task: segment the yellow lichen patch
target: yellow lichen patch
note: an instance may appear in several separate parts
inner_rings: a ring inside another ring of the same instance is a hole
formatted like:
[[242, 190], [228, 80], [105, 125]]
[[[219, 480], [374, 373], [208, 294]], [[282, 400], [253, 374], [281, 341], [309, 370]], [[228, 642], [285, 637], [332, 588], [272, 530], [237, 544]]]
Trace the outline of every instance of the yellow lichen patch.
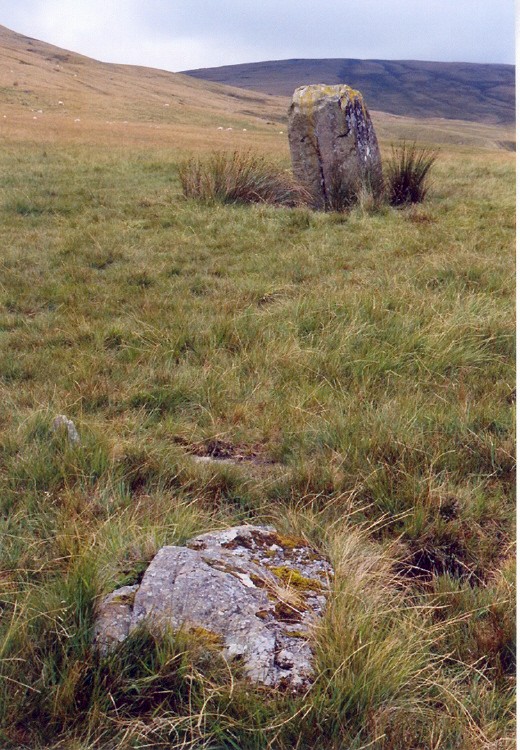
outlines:
[[312, 109], [315, 103], [321, 99], [327, 97], [338, 97], [343, 109], [348, 102], [354, 103], [357, 99], [364, 107], [362, 94], [358, 91], [345, 84], [338, 85], [316, 84], [299, 88], [296, 91], [293, 98], [294, 103], [298, 104], [305, 109]]
[[296, 638], [301, 639], [308, 639], [309, 635], [308, 633], [301, 631], [298, 630], [292, 631], [287, 630], [282, 634], [288, 637]]
[[280, 546], [286, 549], [289, 548], [305, 547], [307, 544], [305, 540], [299, 537], [288, 535], [284, 535], [277, 533], [273, 536], [275, 536], [275, 543]]
[[291, 568], [283, 566], [269, 568], [271, 572], [279, 578], [285, 584], [298, 591], [308, 591], [306, 590], [322, 591], [322, 584], [318, 580], [305, 577], [297, 571]]
[[221, 647], [223, 644], [222, 636], [212, 631], [200, 626], [191, 626], [188, 631], [189, 635], [195, 638], [198, 644], [203, 645], [209, 648], [214, 647], [214, 648]]
[[111, 600], [109, 604], [120, 604], [133, 605], [135, 597], [135, 591], [130, 593], [124, 593], [115, 595]]

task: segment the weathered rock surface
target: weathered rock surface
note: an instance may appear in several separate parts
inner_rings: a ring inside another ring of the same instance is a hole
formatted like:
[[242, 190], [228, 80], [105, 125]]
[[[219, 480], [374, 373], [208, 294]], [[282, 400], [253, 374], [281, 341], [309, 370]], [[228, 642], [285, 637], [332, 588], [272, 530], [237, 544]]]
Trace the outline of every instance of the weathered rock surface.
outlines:
[[129, 632], [134, 601], [138, 585], [121, 587], [104, 598], [97, 617], [95, 628], [97, 644], [101, 651], [107, 651], [127, 638]]
[[378, 189], [382, 183], [382, 168], [378, 143], [369, 113], [359, 92], [346, 85], [331, 85], [317, 84], [296, 88], [289, 110], [289, 142], [294, 174], [297, 180], [305, 187], [312, 197], [314, 207], [320, 209], [337, 209], [364, 181]]
[[69, 441], [74, 444], [78, 444], [81, 442], [80, 437], [73, 421], [69, 419], [64, 415], [57, 415], [53, 421], [52, 428], [54, 432], [66, 431], [67, 436]]
[[310, 635], [324, 610], [333, 572], [330, 563], [302, 540], [280, 536], [272, 527], [245, 525], [198, 536], [188, 542], [186, 547], [169, 546], [161, 548], [148, 567], [140, 585], [126, 586], [111, 593], [100, 603], [95, 629], [95, 643], [102, 652], [110, 651], [142, 624], [154, 632], [159, 632], [166, 627], [206, 632], [217, 637], [227, 660], [240, 659], [247, 677], [252, 681], [270, 686], [300, 690], [309, 685], [313, 674]]

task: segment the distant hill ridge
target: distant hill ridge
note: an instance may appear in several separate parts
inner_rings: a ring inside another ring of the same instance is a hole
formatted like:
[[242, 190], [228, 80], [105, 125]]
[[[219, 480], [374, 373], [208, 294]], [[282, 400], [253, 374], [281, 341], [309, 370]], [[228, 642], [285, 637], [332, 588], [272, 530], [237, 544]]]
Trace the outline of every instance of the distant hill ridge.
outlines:
[[362, 92], [369, 108], [397, 115], [430, 118], [435, 117], [501, 124], [512, 123], [515, 119], [515, 69], [513, 65], [492, 64], [343, 59], [298, 59], [262, 62], [183, 71], [183, 73], [205, 80], [275, 95], [290, 96], [296, 87], [310, 83], [347, 84]]

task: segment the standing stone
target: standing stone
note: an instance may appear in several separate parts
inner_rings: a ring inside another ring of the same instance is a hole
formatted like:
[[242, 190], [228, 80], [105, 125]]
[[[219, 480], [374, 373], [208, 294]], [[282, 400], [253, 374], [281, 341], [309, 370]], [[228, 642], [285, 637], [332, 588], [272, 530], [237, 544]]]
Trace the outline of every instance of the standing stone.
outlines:
[[295, 177], [311, 195], [313, 206], [318, 209], [339, 210], [351, 201], [361, 185], [368, 184], [375, 192], [382, 188], [382, 170], [380, 154], [377, 140], [370, 116], [360, 93], [346, 85], [331, 85], [317, 84], [299, 87], [295, 92], [289, 110], [289, 143]]

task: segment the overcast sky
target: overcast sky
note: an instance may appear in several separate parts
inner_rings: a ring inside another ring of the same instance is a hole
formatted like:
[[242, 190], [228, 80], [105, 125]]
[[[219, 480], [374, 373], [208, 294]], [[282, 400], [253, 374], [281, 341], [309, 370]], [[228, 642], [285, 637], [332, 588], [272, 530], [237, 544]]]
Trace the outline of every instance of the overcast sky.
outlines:
[[297, 58], [365, 58], [514, 63], [515, 23], [514, 0], [0, 0], [0, 24], [20, 33], [108, 62], [130, 63], [162, 68], [170, 71], [265, 60]]

